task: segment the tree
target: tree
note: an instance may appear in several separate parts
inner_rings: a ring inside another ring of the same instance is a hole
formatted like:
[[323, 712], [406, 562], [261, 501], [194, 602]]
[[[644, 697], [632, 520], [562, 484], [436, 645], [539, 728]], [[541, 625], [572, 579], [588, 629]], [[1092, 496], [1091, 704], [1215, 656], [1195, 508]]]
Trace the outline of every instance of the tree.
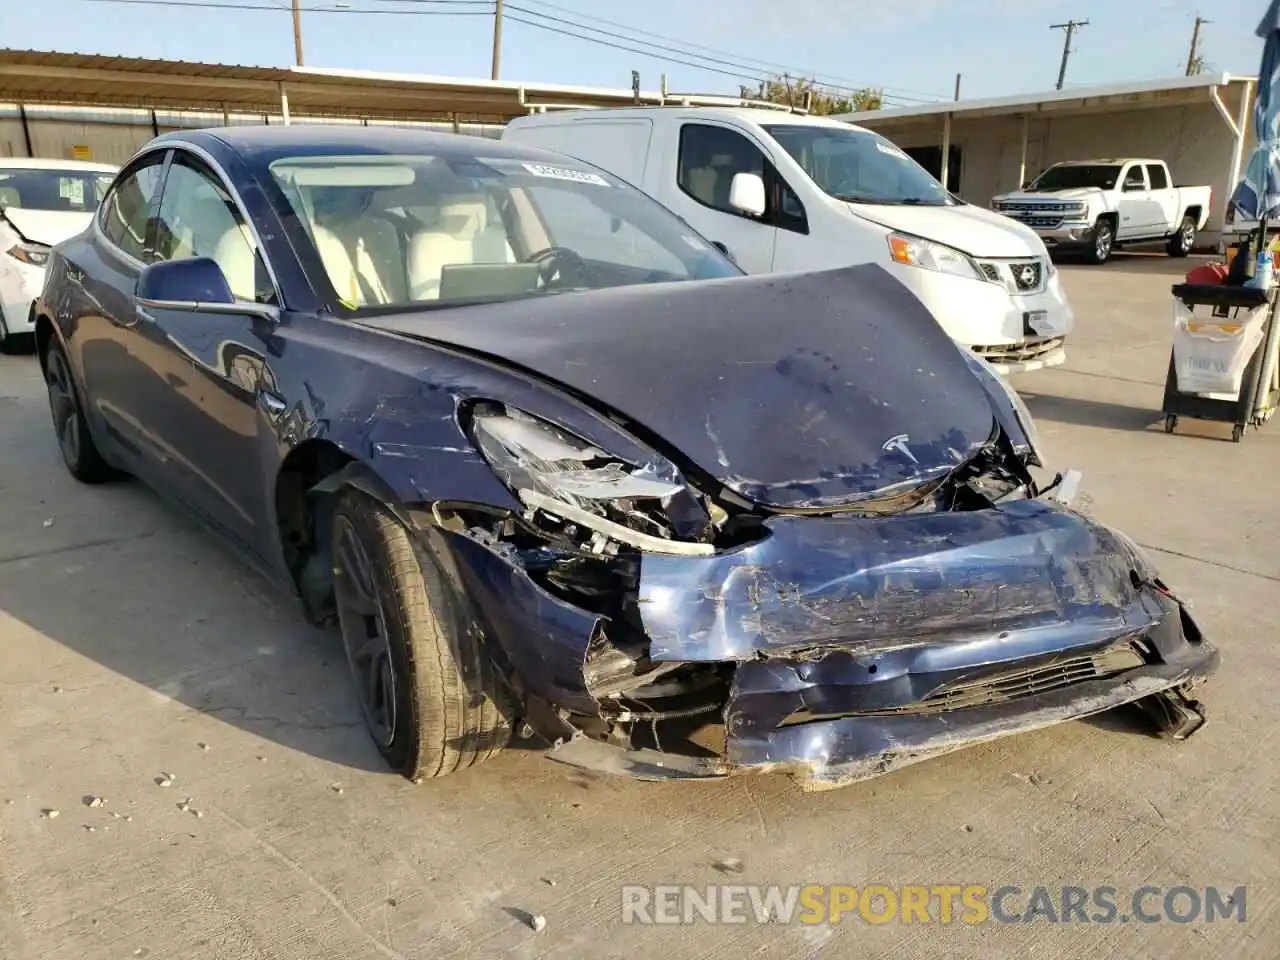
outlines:
[[740, 88], [740, 95], [745, 99], [754, 99], [801, 108], [805, 107], [807, 101], [809, 113], [817, 115], [830, 115], [879, 109], [882, 105], [882, 91], [872, 89], [854, 90], [838, 90], [818, 84], [812, 79], [794, 78], [785, 73], [762, 82], [759, 88], [754, 90], [745, 86]]

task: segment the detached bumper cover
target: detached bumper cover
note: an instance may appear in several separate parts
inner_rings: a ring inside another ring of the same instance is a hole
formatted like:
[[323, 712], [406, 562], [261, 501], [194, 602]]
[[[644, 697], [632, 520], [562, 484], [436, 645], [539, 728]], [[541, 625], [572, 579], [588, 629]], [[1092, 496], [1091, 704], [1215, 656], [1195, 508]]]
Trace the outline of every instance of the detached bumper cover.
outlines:
[[[642, 556], [637, 599], [652, 661], [737, 664], [724, 711], [724, 750], [719, 757], [695, 757], [649, 750], [629, 751], [581, 736], [570, 736], [551, 755], [566, 762], [642, 777], [719, 776], [745, 769], [785, 770], [817, 786], [843, 784], [985, 740], [1079, 718], [1165, 691], [1192, 686], [1215, 672], [1219, 657], [1131, 540], [1057, 504], [1018, 500], [992, 510], [873, 518], [779, 517], [768, 522], [770, 536], [748, 546], [707, 557]], [[590, 639], [609, 622], [545, 591], [499, 549], [456, 534], [463, 576], [480, 600], [487, 628], [525, 694], [583, 713], [592, 708], [582, 675]]]

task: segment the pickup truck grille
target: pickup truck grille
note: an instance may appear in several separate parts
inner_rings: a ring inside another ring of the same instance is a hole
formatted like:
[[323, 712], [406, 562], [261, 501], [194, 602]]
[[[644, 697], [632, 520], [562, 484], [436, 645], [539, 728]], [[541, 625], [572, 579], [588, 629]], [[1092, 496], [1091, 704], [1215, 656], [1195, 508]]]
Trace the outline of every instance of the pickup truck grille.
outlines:
[[1060, 214], [1064, 211], [1064, 207], [1061, 203], [1055, 202], [1025, 201], [1001, 201], [998, 205], [998, 209], [1002, 212], [1018, 212], [1022, 213], [1037, 212], [1047, 212]]

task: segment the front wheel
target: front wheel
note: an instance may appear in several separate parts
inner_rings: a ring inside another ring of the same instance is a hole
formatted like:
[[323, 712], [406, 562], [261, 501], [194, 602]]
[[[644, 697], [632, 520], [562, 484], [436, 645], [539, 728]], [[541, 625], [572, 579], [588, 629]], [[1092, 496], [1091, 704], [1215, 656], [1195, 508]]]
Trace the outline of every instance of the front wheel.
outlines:
[[1193, 247], [1196, 233], [1196, 220], [1188, 215], [1183, 220], [1176, 233], [1171, 236], [1167, 245], [1167, 252], [1172, 257], [1186, 257]]
[[1086, 251], [1086, 259], [1093, 264], [1101, 264], [1106, 262], [1110, 257], [1114, 243], [1114, 228], [1109, 219], [1099, 219], [1095, 224]]
[[463, 603], [450, 586], [431, 547], [415, 540], [386, 505], [359, 491], [348, 490], [339, 495], [333, 518], [331, 544], [339, 625], [365, 724], [380, 753], [391, 767], [411, 780], [439, 777], [482, 762], [505, 747], [511, 732], [511, 700], [492, 663], [480, 646]]

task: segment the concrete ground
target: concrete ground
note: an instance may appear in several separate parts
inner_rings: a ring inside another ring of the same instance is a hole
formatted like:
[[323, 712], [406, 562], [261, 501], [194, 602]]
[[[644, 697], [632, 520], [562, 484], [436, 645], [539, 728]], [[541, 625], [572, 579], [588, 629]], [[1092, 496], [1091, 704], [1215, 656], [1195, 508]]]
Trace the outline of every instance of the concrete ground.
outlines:
[[[1171, 335], [1168, 287], [1188, 266], [1161, 256], [1120, 255], [1108, 266], [1062, 268], [1079, 320], [1065, 367], [1018, 378], [1055, 462], [1082, 468], [1092, 512], [1142, 542], [1224, 652], [1221, 673], [1203, 692], [1212, 721], [1184, 745], [1153, 739], [1131, 714], [1109, 715], [975, 748], [838, 791], [804, 795], [783, 777], [696, 784], [653, 784], [585, 777], [528, 751], [512, 750], [482, 769], [417, 787], [385, 772], [361, 728], [336, 639], [313, 630], [236, 560], [138, 484], [92, 489], [76, 485], [61, 467], [34, 358], [0, 358], [0, 958], [15, 960], [330, 958], [717, 956], [804, 957], [833, 949], [865, 957], [1275, 957], [1280, 939], [1280, 740], [1275, 715], [1280, 678], [1280, 421], [1231, 444], [1228, 426], [1191, 424], [1165, 436], [1158, 412]], [[644, 927], [620, 923], [620, 885], [725, 881], [715, 864], [730, 857], [743, 861], [731, 883], [954, 884], [1117, 886], [1121, 903], [1140, 885], [1247, 888], [1245, 923], [870, 925], [852, 916], [839, 925]], [[546, 917], [541, 934], [525, 924], [529, 913]]]

